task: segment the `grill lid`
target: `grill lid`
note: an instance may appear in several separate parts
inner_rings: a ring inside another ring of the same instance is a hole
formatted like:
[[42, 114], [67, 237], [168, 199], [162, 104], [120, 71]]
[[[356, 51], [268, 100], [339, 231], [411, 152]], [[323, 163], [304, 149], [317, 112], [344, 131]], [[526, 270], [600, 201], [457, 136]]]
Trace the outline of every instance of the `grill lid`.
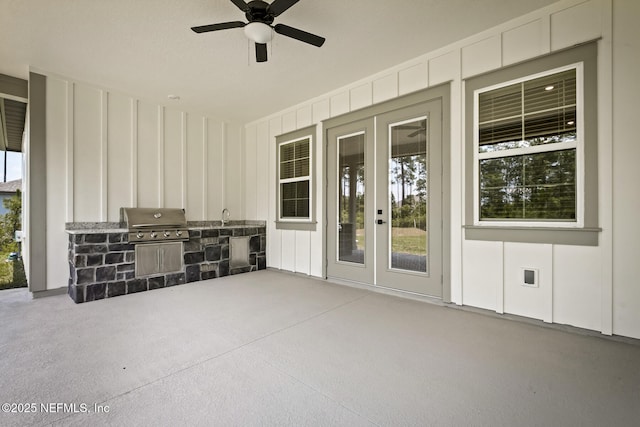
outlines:
[[125, 223], [129, 231], [127, 240], [131, 243], [150, 243], [164, 241], [189, 241], [189, 233], [184, 209], [164, 208], [121, 208], [121, 222]]
[[174, 208], [122, 208], [122, 218], [128, 229], [169, 228], [183, 228], [187, 226], [187, 223], [184, 209]]

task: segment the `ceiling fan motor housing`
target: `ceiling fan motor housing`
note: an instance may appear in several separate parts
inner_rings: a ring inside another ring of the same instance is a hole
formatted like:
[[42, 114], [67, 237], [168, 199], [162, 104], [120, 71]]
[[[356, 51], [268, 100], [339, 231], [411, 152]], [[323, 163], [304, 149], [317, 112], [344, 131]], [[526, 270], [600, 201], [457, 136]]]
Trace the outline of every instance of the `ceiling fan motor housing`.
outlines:
[[248, 3], [247, 2], [248, 9], [245, 15], [249, 22], [261, 22], [271, 26], [274, 20], [274, 16], [268, 13], [269, 4], [261, 0], [254, 0]]

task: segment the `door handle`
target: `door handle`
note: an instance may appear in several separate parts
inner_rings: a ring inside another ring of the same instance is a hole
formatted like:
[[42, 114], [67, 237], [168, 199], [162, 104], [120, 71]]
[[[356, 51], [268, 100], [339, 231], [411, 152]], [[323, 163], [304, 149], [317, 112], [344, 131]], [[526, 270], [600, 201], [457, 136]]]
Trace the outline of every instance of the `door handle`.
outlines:
[[376, 223], [379, 225], [384, 224], [387, 222], [381, 219], [377, 219], [379, 220], [376, 220]]

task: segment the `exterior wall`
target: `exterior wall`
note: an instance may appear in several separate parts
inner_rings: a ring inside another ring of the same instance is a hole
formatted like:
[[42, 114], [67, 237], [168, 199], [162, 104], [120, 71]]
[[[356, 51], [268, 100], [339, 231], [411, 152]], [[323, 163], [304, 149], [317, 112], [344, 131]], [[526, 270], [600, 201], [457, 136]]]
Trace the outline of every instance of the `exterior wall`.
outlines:
[[[324, 191], [322, 130], [319, 124], [315, 154], [316, 168], [316, 215], [318, 226], [316, 232], [275, 230], [275, 136], [426, 87], [451, 81], [451, 260], [451, 299], [457, 303], [600, 331], [640, 338], [640, 287], [634, 285], [633, 265], [640, 252], [637, 241], [638, 225], [633, 219], [639, 207], [638, 198], [623, 185], [613, 186], [614, 182], [637, 182], [629, 178], [640, 173], [634, 165], [639, 144], [634, 144], [633, 114], [639, 89], [632, 73], [638, 68], [638, 3], [630, 0], [569, 0], [562, 1], [324, 95], [246, 125], [245, 199], [247, 219], [267, 219], [269, 238], [267, 252], [268, 266], [320, 277], [324, 275], [322, 245], [325, 221], [322, 200]], [[470, 165], [464, 165], [463, 90], [465, 78], [592, 40], [598, 40], [598, 113], [599, 213], [601, 232], [598, 247], [587, 247], [464, 240], [463, 228], [464, 196], [462, 184]], [[540, 272], [538, 288], [521, 288], [517, 272], [522, 267], [536, 268]], [[622, 113], [612, 121], [612, 108]]]
[[65, 230], [65, 222], [119, 222], [119, 207], [185, 207], [188, 221], [219, 220], [223, 208], [229, 208], [232, 219], [242, 219], [244, 206], [238, 191], [237, 177], [242, 176], [243, 167], [227, 168], [227, 164], [243, 165], [240, 143], [243, 128], [218, 119], [159, 105], [92, 85], [46, 73], [46, 196], [47, 200], [46, 263], [46, 290], [67, 286], [69, 275], [65, 250], [68, 240]]
[[613, 267], [613, 300], [614, 304], [613, 325], [615, 333], [640, 338], [640, 285], [638, 281], [637, 264], [640, 253], [640, 223], [637, 216], [640, 211], [640, 194], [635, 187], [635, 183], [640, 182], [640, 169], [637, 164], [640, 157], [640, 144], [638, 144], [638, 99], [640, 99], [640, 84], [638, 80], [638, 72], [640, 65], [640, 2], [633, 0], [614, 0], [613, 19], [613, 152]]

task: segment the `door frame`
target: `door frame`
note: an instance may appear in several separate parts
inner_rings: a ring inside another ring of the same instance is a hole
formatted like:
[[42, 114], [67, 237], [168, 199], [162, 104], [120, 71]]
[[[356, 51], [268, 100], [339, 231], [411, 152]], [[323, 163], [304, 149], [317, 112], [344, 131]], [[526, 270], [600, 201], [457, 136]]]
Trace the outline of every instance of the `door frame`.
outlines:
[[[327, 156], [329, 139], [328, 138], [328, 130], [335, 127], [351, 123], [389, 112], [434, 100], [440, 100], [442, 109], [441, 123], [442, 127], [442, 262], [442, 302], [451, 302], [451, 188], [450, 174], [451, 170], [451, 131], [450, 127], [451, 119], [451, 83], [445, 83], [440, 85], [407, 94], [367, 107], [322, 121], [322, 139], [324, 184], [322, 194], [322, 201], [324, 210], [323, 255], [323, 277], [327, 280], [328, 248], [327, 243], [328, 223], [328, 161]], [[401, 294], [406, 292], [398, 290], [397, 294]], [[374, 285], [370, 289], [377, 289]]]

